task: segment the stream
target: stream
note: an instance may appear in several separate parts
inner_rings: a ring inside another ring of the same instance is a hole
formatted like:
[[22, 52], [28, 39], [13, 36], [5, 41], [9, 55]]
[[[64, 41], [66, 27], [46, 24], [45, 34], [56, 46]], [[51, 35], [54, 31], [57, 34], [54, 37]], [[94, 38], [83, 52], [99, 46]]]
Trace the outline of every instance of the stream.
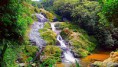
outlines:
[[[31, 33], [30, 31], [29, 38], [31, 43], [36, 45], [37, 46], [41, 48], [39, 49], [41, 49], [46, 46], [46, 43], [40, 36], [39, 30], [43, 28], [45, 23], [47, 20], [42, 14], [35, 14], [38, 20], [36, 23], [35, 21], [31, 28]], [[63, 59], [62, 57], [62, 62], [69, 63], [75, 63], [77, 59], [75, 58], [74, 58], [73, 54], [72, 54], [70, 49], [66, 46], [64, 41], [58, 31], [58, 33], [55, 31], [57, 31], [54, 25], [55, 25], [55, 22], [54, 22], [52, 23], [51, 24], [52, 30], [57, 33], [57, 40], [60, 44], [59, 48], [60, 47], [62, 49], [63, 53], [62, 52]]]
[[36, 23], [35, 21], [31, 27], [31, 30], [29, 36], [30, 42], [35, 45], [39, 47], [40, 47], [41, 50], [42, 48], [42, 47], [46, 46], [46, 42], [40, 37], [39, 29], [42, 29], [44, 27], [44, 23], [48, 20], [41, 14], [35, 14], [38, 20]]
[[55, 26], [56, 22], [52, 22], [51, 25], [52, 30], [56, 33], [57, 33], [57, 40], [60, 44], [60, 46], [59, 46], [62, 50], [63, 51], [62, 56], [63, 56], [62, 61], [64, 63], [75, 63], [77, 61], [76, 57], [75, 59], [72, 53], [71, 54], [71, 49], [68, 47], [67, 46], [64, 41], [60, 34], [57, 32], [59, 30], [56, 30]]
[[[63, 64], [65, 65], [60, 67], [69, 67], [69, 66], [77, 61], [78, 62], [83, 66], [81, 67], [88, 67], [88, 65], [92, 62], [94, 62], [90, 60], [92, 59], [94, 60], [98, 60], [102, 61], [109, 57], [109, 53], [105, 54], [107, 53], [101, 53], [101, 52], [97, 54], [93, 54], [81, 59], [78, 59], [74, 57], [73, 52], [72, 54], [70, 47], [69, 49], [68, 45], [66, 45], [65, 41], [63, 39], [60, 34], [61, 31], [60, 30], [56, 30], [55, 24], [58, 22], [52, 22], [51, 24], [50, 22], [52, 30], [57, 34], [57, 41], [61, 44], [59, 46], [62, 50], [62, 64]], [[35, 14], [38, 20], [39, 21], [34, 22], [31, 27], [31, 30], [29, 34], [29, 38], [32, 45], [36, 45], [36, 46], [40, 47], [40, 50], [44, 47], [46, 46], [46, 42], [42, 39], [40, 35], [39, 30], [43, 28], [46, 21], [47, 22], [48, 21], [47, 18], [46, 18], [41, 14]], [[58, 23], [60, 23], [59, 21]]]

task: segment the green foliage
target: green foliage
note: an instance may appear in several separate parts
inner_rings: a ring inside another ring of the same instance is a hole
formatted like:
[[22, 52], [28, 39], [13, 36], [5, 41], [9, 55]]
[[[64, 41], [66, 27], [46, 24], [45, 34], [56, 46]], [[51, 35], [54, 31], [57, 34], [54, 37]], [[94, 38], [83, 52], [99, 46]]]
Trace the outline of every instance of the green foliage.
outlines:
[[[17, 59], [17, 54], [18, 56], [20, 52], [18, 51], [22, 51], [20, 47], [24, 45], [29, 44], [27, 40], [28, 38], [26, 36], [28, 32], [27, 28], [29, 27], [29, 26], [33, 21], [31, 17], [32, 14], [36, 12], [34, 12], [34, 7], [30, 5], [31, 1], [29, 0], [18, 0], [20, 1], [16, 0], [6, 0], [6, 2], [4, 2], [3, 0], [1, 1], [0, 2], [0, 43], [2, 47], [2, 55], [4, 55], [3, 60], [0, 60], [0, 62], [5, 62], [7, 66], [7, 67], [11, 67], [15, 66], [16, 67], [16, 63], [15, 62]], [[18, 45], [22, 45], [18, 47], [17, 47]], [[1, 41], [6, 40], [3, 42]], [[26, 54], [25, 55], [26, 57]]]
[[63, 26], [59, 24], [61, 23], [56, 23], [55, 26], [57, 30], [61, 30], [63, 28], [60, 26]]
[[47, 23], [45, 23], [44, 28], [39, 30], [41, 37], [46, 41], [47, 45], [55, 45], [56, 43], [56, 33], [51, 30], [50, 29], [50, 25], [47, 21]]
[[[55, 8], [52, 7], [53, 3], [55, 0], [41, 0], [41, 4], [43, 7], [44, 8], [49, 11], [51, 11]], [[48, 7], [48, 8], [47, 9], [47, 7]]]
[[[94, 33], [98, 33], [94, 36], [96, 37], [98, 42], [99, 42], [100, 45], [98, 46], [103, 47], [107, 49], [114, 49], [118, 48], [117, 44], [118, 46], [118, 40], [117, 39], [118, 37], [116, 36], [118, 33], [117, 34], [118, 29], [116, 28], [110, 29], [100, 28]], [[112, 30], [112, 31], [111, 32], [111, 30]]]
[[66, 40], [68, 36], [69, 35], [65, 32], [64, 31], [63, 29], [60, 34], [61, 34], [62, 37]]
[[37, 46], [33, 46], [27, 45], [26, 44], [25, 49], [29, 56], [35, 57], [36, 52], [38, 51], [38, 47]]
[[117, 18], [118, 12], [117, 14], [118, 10], [117, 11], [118, 7], [118, 1], [116, 0], [100, 0], [100, 3], [102, 7], [102, 12], [104, 16], [105, 14], [105, 18], [110, 22], [114, 23], [115, 26], [118, 26], [118, 21], [117, 23], [118, 16]]
[[13, 51], [15, 50], [11, 48], [8, 48], [5, 53], [4, 58], [4, 62], [5, 62], [4, 66], [6, 64], [6, 67], [15, 67], [13, 66], [17, 67], [18, 65], [15, 63], [13, 62], [15, 62], [17, 58], [16, 54], [17, 56], [17, 52]]
[[[54, 0], [53, 6], [55, 9], [54, 8], [55, 13], [61, 16], [63, 17], [61, 18], [67, 18], [65, 19], [72, 21], [70, 22], [75, 22], [73, 23], [77, 25], [74, 27], [78, 27], [79, 26], [87, 31], [88, 34], [91, 35], [95, 36], [99, 44], [98, 46], [109, 48], [113, 48], [113, 49], [115, 48], [117, 44], [116, 43], [117, 37], [111, 36], [113, 35], [114, 25], [117, 26], [118, 25], [117, 22], [117, 4], [118, 4], [116, 0], [113, 1], [109, 0], [100, 0], [100, 5], [98, 1], [87, 1], [89, 0], [80, 1], [76, 2], [76, 0], [72, 1], [68, 0], [56, 0], [55, 2]], [[65, 25], [65, 26], [61, 26], [61, 27], [59, 25], [59, 28], [62, 28], [66, 26], [68, 25]], [[75, 30], [79, 28], [75, 28], [74, 30], [73, 28], [73, 31], [77, 31], [78, 30]], [[113, 25], [112, 23], [109, 22], [113, 22], [115, 24]], [[71, 26], [72, 25], [68, 26], [71, 27]], [[64, 35], [63, 31], [62, 32]]]
[[[16, 62], [16, 61], [18, 58], [19, 54], [22, 49], [21, 50], [21, 46], [18, 45], [21, 44], [16, 41], [4, 40], [5, 41], [1, 42], [0, 43], [1, 46], [6, 45], [9, 47], [6, 47], [5, 53], [3, 55], [3, 61], [0, 63], [2, 63], [1, 66], [4, 67], [15, 67], [13, 66], [17, 67], [18, 65]], [[3, 46], [2, 50], [4, 48]], [[4, 51], [3, 50], [3, 52], [4, 52]]]
[[[117, 14], [117, 10], [118, 6], [117, 8], [118, 2], [115, 0], [99, 0], [99, 2], [101, 6], [102, 7], [101, 12], [98, 13], [99, 17], [100, 17], [99, 22], [100, 24], [99, 25], [95, 30], [95, 35], [100, 45], [98, 46], [100, 46], [113, 49], [117, 48], [117, 46], [116, 45], [118, 45], [118, 44], [116, 44], [117, 41], [117, 39], [118, 37], [114, 37], [114, 35], [118, 35], [113, 33], [116, 33], [117, 28], [116, 28], [113, 27], [116, 26], [117, 27], [118, 23], [117, 25], [117, 19], [118, 17], [116, 17], [118, 13]], [[113, 31], [114, 30], [116, 31]]]
[[[29, 64], [30, 61], [31, 63], [31, 60], [35, 57], [36, 53], [38, 50], [39, 49], [35, 46], [29, 46], [25, 44], [27, 43], [18, 43], [17, 41], [3, 40], [5, 41], [1, 42], [0, 43], [1, 47], [0, 45], [1, 49], [2, 50], [3, 50], [4, 46], [2, 45], [7, 45], [8, 47], [7, 46], [4, 55], [3, 52], [5, 51], [2, 51], [3, 56], [2, 60], [3, 59], [2, 61], [0, 61], [2, 67], [15, 67], [13, 66], [18, 67], [19, 65], [16, 61], [20, 62], [21, 63], [25, 63], [25, 62]], [[0, 59], [1, 60], [1, 57]]]
[[70, 44], [74, 47], [72, 48], [74, 51], [75, 52], [79, 55], [83, 56], [87, 56], [90, 52], [94, 50], [96, 46], [96, 39], [93, 37], [88, 36], [88, 35], [85, 31], [81, 29], [77, 26], [73, 24], [67, 23], [61, 23], [59, 24], [63, 26], [63, 29], [61, 33], [60, 33], [63, 38], [69, 40]]
[[44, 26], [45, 29], [50, 29], [50, 23], [48, 22], [46, 22]]
[[79, 63], [76, 61], [76, 67], [80, 67]]
[[43, 58], [43, 64], [47, 64], [47, 65], [51, 64], [55, 64], [56, 62], [60, 62], [61, 60], [60, 55], [61, 57], [61, 52], [62, 52], [60, 48], [57, 46], [50, 45], [46, 46], [43, 52], [44, 52], [44, 55], [46, 55], [46, 58]]
[[20, 59], [19, 61], [21, 62], [19, 63], [28, 63], [25, 65], [30, 65], [29, 61], [30, 63], [34, 58], [35, 60], [36, 54], [38, 51], [39, 51], [37, 46], [25, 45], [21, 45], [23, 46], [19, 46], [18, 50], [19, 48], [19, 50], [18, 54], [17, 59]]
[[19, 1], [19, 2], [16, 0], [10, 0], [7, 2], [2, 6], [0, 6], [1, 13], [0, 14], [1, 14], [0, 19], [0, 23], [1, 21], [0, 26], [0, 31], [1, 31], [3, 32], [0, 32], [0, 36], [3, 38], [14, 39], [23, 39], [24, 35], [26, 32], [26, 30], [29, 24], [31, 24], [32, 20], [30, 10], [30, 8], [26, 8], [28, 7], [24, 4], [27, 2], [23, 1]]
[[44, 60], [42, 65], [43, 67], [49, 65], [47, 66], [51, 67], [56, 63], [56, 59], [52, 57], [47, 58], [46, 60]]
[[41, 12], [45, 15], [48, 20], [49, 18], [49, 21], [52, 21], [54, 19], [54, 15], [50, 12], [43, 9], [40, 9]]
[[[56, 33], [55, 33], [51, 30], [47, 30], [41, 33], [40, 31], [40, 33], [41, 37], [45, 40], [48, 45], [55, 45], [56, 43]], [[43, 29], [42, 28], [42, 30], [43, 30]]]

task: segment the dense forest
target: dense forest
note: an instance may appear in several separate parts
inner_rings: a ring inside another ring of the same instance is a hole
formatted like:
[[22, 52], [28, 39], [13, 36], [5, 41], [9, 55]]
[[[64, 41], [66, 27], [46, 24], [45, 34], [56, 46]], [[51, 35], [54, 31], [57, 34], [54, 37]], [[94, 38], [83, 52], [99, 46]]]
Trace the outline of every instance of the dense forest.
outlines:
[[118, 0], [0, 0], [0, 67], [118, 67]]

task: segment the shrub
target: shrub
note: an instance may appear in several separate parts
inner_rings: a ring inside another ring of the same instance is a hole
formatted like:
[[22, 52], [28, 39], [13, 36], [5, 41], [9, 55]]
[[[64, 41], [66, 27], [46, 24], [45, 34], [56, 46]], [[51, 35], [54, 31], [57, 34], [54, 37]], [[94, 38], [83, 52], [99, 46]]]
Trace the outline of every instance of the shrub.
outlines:
[[26, 44], [25, 49], [29, 56], [35, 57], [36, 53], [39, 49], [37, 46], [33, 46], [27, 45]]
[[[26, 32], [26, 30], [28, 27], [28, 25], [32, 23], [31, 13], [30, 12], [30, 8], [26, 8], [29, 6], [28, 4], [30, 1], [29, 2], [25, 1], [10, 0], [5, 3], [3, 4], [5, 5], [0, 6], [1, 13], [0, 14], [1, 14], [0, 19], [0, 23], [1, 21], [0, 26], [0, 36], [1, 38], [0, 39], [4, 38], [12, 40], [11, 39], [19, 40], [23, 40], [24, 36]], [[27, 6], [26, 4], [27, 3]]]
[[50, 29], [50, 23], [48, 22], [46, 22], [44, 26], [44, 28]]
[[62, 23], [64, 24], [62, 25], [67, 27], [63, 29], [60, 34], [61, 34], [61, 35], [64, 39], [69, 40], [69, 41], [73, 48], [71, 49], [79, 55], [80, 54], [82, 56], [86, 56], [90, 53], [88, 52], [91, 52], [95, 49], [96, 45], [95, 46], [96, 42], [96, 39], [93, 37], [88, 36], [88, 34], [86, 32], [75, 25], [68, 23]]
[[55, 45], [56, 43], [56, 33], [51, 30], [50, 29], [50, 25], [47, 21], [47, 23], [45, 23], [44, 28], [39, 30], [41, 37], [46, 41], [47, 45]]
[[62, 52], [60, 48], [57, 46], [50, 45], [46, 46], [43, 52], [44, 52], [44, 55], [46, 55], [46, 58], [43, 58], [43, 63], [45, 63], [49, 65], [50, 64], [55, 64], [56, 62], [60, 62], [61, 60], [60, 55], [61, 57], [61, 52]]
[[[15, 67], [19, 66], [15, 63], [14, 63], [17, 59], [17, 52], [13, 51], [15, 50], [11, 48], [8, 48], [5, 53], [4, 55], [4, 59], [3, 57], [5, 64], [2, 65], [6, 67], [14, 67], [15, 65]], [[7, 66], [5, 66], [5, 65], [6, 65]]]
[[51, 22], [54, 18], [53, 14], [43, 9], [40, 9], [40, 10], [46, 17], [47, 18], [48, 18]]
[[49, 30], [44, 31], [41, 33], [40, 34], [42, 38], [46, 41], [47, 45], [55, 45], [56, 43], [56, 33], [55, 33], [51, 30], [47, 29]]

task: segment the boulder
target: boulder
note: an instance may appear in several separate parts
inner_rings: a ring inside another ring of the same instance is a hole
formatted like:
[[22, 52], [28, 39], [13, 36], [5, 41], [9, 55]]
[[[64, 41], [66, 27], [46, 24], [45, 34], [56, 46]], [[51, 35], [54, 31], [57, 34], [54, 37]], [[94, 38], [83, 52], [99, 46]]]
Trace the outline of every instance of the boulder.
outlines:
[[94, 61], [96, 62], [92, 63], [90, 67], [98, 67], [102, 66], [102, 62], [100, 61]]
[[95, 61], [92, 65], [91, 67], [95, 67], [93, 66], [98, 65], [100, 67], [118, 67], [118, 52], [111, 52], [110, 55], [110, 57], [102, 62], [99, 61]]

